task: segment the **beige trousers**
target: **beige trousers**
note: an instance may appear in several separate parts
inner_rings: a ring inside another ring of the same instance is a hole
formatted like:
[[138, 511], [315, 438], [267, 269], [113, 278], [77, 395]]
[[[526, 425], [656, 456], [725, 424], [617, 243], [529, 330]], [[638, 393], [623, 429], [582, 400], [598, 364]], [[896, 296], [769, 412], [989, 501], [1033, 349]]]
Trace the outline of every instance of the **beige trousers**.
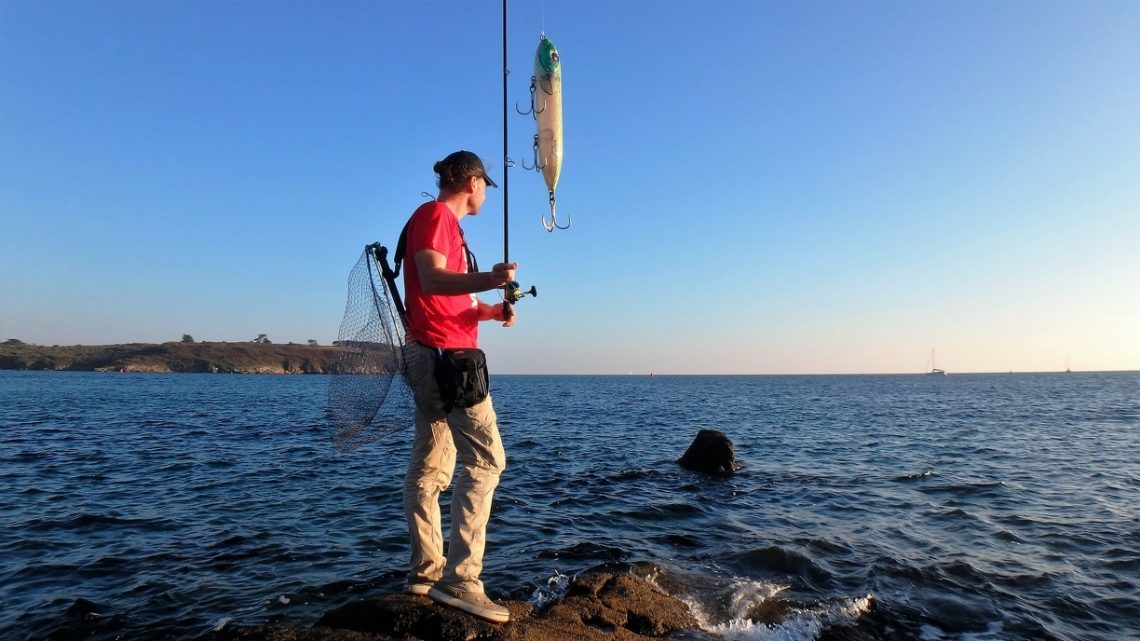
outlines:
[[[432, 583], [440, 581], [466, 591], [483, 592], [483, 585], [479, 578], [482, 569], [487, 527], [494, 493], [505, 465], [505, 456], [490, 396], [472, 408], [456, 408], [445, 414], [435, 378], [435, 349], [415, 342], [405, 345], [409, 378], [416, 401], [414, 442], [403, 491], [403, 503], [408, 520], [411, 543], [411, 566], [408, 583]], [[457, 454], [462, 467], [451, 499], [451, 528], [446, 559], [444, 553], [439, 499], [442, 492], [450, 485], [455, 470]]]

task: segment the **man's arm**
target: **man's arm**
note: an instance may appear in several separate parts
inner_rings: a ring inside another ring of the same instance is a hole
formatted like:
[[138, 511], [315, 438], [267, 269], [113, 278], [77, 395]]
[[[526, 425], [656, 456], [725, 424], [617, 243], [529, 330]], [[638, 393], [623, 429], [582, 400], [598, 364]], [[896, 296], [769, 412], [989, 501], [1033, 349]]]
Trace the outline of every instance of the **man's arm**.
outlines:
[[414, 258], [419, 276], [421, 287], [425, 294], [438, 295], [460, 295], [481, 292], [499, 288], [514, 280], [514, 274], [517, 264], [496, 264], [490, 272], [459, 273], [446, 270], [446, 256], [431, 249], [423, 249], [416, 253]]

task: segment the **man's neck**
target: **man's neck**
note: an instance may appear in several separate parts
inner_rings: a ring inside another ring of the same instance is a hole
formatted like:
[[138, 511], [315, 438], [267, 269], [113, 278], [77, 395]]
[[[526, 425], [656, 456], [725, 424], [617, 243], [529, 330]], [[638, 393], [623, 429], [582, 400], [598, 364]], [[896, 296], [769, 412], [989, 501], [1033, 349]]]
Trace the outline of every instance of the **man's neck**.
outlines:
[[458, 221], [470, 213], [469, 200], [466, 194], [460, 193], [441, 193], [436, 200], [446, 205], [456, 217]]

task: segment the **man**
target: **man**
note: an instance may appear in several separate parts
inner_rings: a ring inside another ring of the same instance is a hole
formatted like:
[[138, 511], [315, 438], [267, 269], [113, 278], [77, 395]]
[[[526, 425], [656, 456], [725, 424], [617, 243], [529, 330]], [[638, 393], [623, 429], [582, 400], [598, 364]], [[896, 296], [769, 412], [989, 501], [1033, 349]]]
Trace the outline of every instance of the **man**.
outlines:
[[[509, 611], [486, 597], [480, 576], [493, 494], [506, 463], [490, 395], [471, 407], [451, 407], [442, 397], [435, 376], [440, 350], [477, 348], [478, 322], [498, 319], [507, 328], [516, 321], [512, 305], [488, 305], [475, 298], [475, 293], [500, 288], [514, 280], [516, 264], [496, 264], [490, 272], [477, 272], [458, 223], [467, 215], [476, 215], [485, 200], [487, 186], [495, 187], [478, 156], [468, 151], [457, 151], [433, 166], [438, 178], [439, 196], [418, 208], [409, 218], [403, 271], [408, 329], [406, 349], [409, 376], [416, 402], [414, 443], [403, 492], [412, 548], [408, 590], [493, 622], [508, 622]], [[462, 468], [452, 496], [448, 557], [444, 557], [439, 496], [451, 481], [458, 455]]]

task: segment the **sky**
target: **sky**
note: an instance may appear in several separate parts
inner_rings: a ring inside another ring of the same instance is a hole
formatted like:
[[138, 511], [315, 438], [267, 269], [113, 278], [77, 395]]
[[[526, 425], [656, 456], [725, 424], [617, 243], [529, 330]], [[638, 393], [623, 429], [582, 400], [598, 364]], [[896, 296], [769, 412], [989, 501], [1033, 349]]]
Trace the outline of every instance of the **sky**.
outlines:
[[[535, 48], [543, 30], [558, 47], [563, 67], [565, 157], [557, 193], [560, 216], [573, 216], [572, 229], [547, 233], [539, 224], [548, 201], [542, 177], [517, 165], [509, 169], [509, 258], [519, 263], [518, 280], [540, 294], [519, 303], [515, 327], [482, 324], [480, 338], [493, 372], [547, 374], [786, 374], [968, 372], [1140, 370], [1140, 3], [1129, 1], [881, 1], [511, 0], [508, 5], [508, 156], [528, 160], [535, 122], [514, 112], [514, 101], [526, 104]], [[0, 1], [0, 338], [49, 345], [199, 340], [244, 342], [262, 334], [279, 343], [335, 340], [345, 306], [347, 275], [368, 242], [394, 243], [406, 218], [435, 188], [432, 164], [458, 148], [476, 151], [503, 184], [502, 5], [496, 1]], [[503, 189], [491, 190], [482, 211], [462, 224], [482, 266], [503, 260]]]

